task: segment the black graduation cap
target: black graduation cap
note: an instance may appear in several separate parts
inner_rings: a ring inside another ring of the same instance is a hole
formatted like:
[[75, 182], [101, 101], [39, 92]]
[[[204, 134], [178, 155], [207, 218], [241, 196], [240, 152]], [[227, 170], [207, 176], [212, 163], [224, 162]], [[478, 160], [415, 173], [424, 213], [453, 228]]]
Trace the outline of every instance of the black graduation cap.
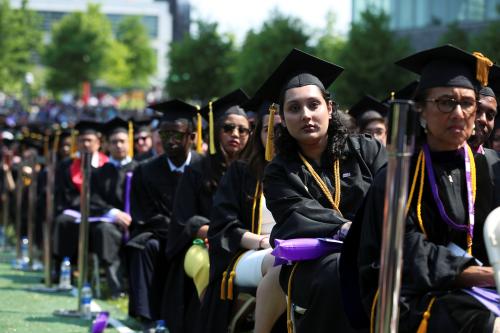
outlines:
[[151, 132], [152, 130], [152, 124], [155, 119], [155, 117], [144, 117], [140, 118], [134, 118], [132, 119], [135, 133], [144, 132]]
[[[213, 114], [214, 120], [216, 120], [225, 115], [229, 113], [234, 114], [239, 114], [245, 116], [247, 116], [243, 110], [240, 106], [247, 102], [249, 99], [248, 95], [241, 89], [237, 89], [224, 96], [212, 102], [211, 101], [211, 106]], [[210, 103], [209, 103], [200, 110], [200, 113], [205, 116], [206, 119], [209, 119]]]
[[375, 98], [369, 95], [366, 95], [354, 105], [350, 108], [348, 113], [358, 121], [364, 114], [370, 111], [375, 111], [379, 116], [382, 119], [387, 116], [389, 109], [386, 105], [379, 101]]
[[110, 120], [102, 125], [102, 129], [105, 135], [109, 137], [110, 136], [117, 133], [127, 133], [128, 135], [129, 129], [129, 122], [120, 117], [114, 117], [114, 118]]
[[387, 104], [392, 99], [408, 100], [412, 100], [415, 96], [415, 94], [419, 84], [419, 80], [414, 80], [399, 90], [395, 92], [392, 92], [387, 98], [382, 101], [382, 103]]
[[487, 85], [490, 72], [498, 72], [500, 68], [493, 64], [490, 60], [479, 53], [474, 52], [473, 55], [450, 44], [422, 51], [400, 60], [395, 64], [420, 75], [420, 83], [418, 87], [419, 91], [435, 87], [460, 87], [474, 89]]
[[149, 108], [150, 108], [161, 113], [160, 121], [168, 121], [173, 122], [179, 119], [185, 119], [192, 122], [198, 111], [197, 107], [185, 102], [178, 99], [174, 99], [150, 105]]
[[256, 94], [265, 100], [278, 103], [282, 93], [288, 89], [310, 85], [315, 85], [324, 89], [328, 88], [342, 72], [343, 68], [327, 61], [321, 59], [297, 49], [293, 49], [285, 58], [258, 90]]
[[80, 120], [74, 127], [75, 130], [78, 131], [78, 135], [89, 134], [98, 134], [102, 129], [102, 123], [99, 123], [95, 121], [89, 120]]

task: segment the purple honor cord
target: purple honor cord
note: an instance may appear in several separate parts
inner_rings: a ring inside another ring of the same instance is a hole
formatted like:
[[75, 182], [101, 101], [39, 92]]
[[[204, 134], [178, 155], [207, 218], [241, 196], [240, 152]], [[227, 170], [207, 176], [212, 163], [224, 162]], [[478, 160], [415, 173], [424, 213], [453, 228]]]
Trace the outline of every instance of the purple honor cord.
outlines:
[[425, 158], [425, 162], [427, 166], [427, 173], [434, 200], [436, 203], [441, 217], [451, 228], [458, 230], [467, 231], [472, 240], [474, 225], [474, 202], [472, 185], [471, 164], [469, 153], [469, 146], [465, 143], [464, 150], [465, 171], [467, 190], [468, 211], [469, 219], [469, 226], [456, 224], [447, 214], [443, 204], [439, 196], [438, 187], [433, 169], [430, 151], [428, 145], [424, 143], [423, 148]]

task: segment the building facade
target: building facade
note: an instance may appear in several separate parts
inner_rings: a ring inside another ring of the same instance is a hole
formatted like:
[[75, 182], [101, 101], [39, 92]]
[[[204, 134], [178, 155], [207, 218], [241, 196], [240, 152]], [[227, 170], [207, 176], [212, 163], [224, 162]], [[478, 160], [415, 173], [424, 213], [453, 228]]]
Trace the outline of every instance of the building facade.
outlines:
[[[109, 18], [114, 32], [122, 19], [128, 16], [139, 16], [146, 28], [151, 40], [151, 46], [154, 48], [157, 60], [157, 69], [156, 74], [152, 79], [152, 84], [161, 87], [163, 86], [167, 76], [169, 66], [167, 56], [170, 44], [173, 39], [173, 18], [168, 1], [146, 0], [83, 0], [79, 1], [57, 0], [29, 0], [29, 8], [35, 11], [41, 17], [42, 23], [42, 28], [45, 33], [45, 40], [50, 41], [50, 34], [53, 24], [59, 21], [63, 16], [76, 11], [86, 11], [88, 3], [99, 4], [103, 13]], [[11, 0], [12, 7], [16, 7], [20, 6], [21, 0]]]
[[452, 23], [457, 22], [461, 28], [473, 34], [481, 31], [487, 24], [491, 20], [500, 19], [499, 8], [500, 10], [500, 0], [383, 0], [352, 0], [352, 18], [353, 22], [358, 22], [361, 17], [361, 13], [367, 9], [383, 10], [390, 18], [390, 25], [391, 29], [400, 35], [408, 37], [413, 47], [417, 50], [433, 47], [437, 42], [442, 34], [447, 31], [448, 25]]

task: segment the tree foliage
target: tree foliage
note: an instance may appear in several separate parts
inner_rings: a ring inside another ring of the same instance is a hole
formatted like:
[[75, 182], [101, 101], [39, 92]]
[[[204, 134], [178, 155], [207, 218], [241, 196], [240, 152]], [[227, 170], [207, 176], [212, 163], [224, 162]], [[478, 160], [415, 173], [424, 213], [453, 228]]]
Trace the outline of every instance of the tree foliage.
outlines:
[[67, 15], [54, 25], [52, 32], [52, 40], [46, 49], [45, 58], [45, 63], [49, 69], [47, 86], [53, 91], [74, 90], [79, 88], [81, 84], [86, 81], [93, 83], [104, 73], [109, 62], [107, 57], [112, 45], [113, 38], [110, 21], [101, 13], [98, 5], [89, 4], [86, 12], [75, 12]]
[[138, 16], [130, 16], [123, 19], [117, 28], [116, 37], [117, 42], [125, 46], [127, 50], [124, 60], [129, 72], [129, 78], [124, 86], [137, 87], [147, 87], [149, 77], [156, 71], [156, 59], [154, 50], [151, 46], [150, 38], [146, 29]]
[[438, 45], [452, 44], [464, 50], [468, 50], [470, 46], [469, 36], [465, 30], [461, 29], [457, 22], [452, 22], [454, 23], [449, 24], [446, 32], [440, 37]]
[[172, 44], [169, 54], [170, 73], [166, 83], [166, 88], [168, 95], [174, 97], [182, 99], [192, 99], [201, 101], [203, 103], [214, 97], [221, 96], [231, 91], [234, 87], [231, 71], [235, 62], [235, 55], [234, 42], [226, 36], [219, 34], [216, 23], [197, 21], [197, 32], [192, 35], [186, 35], [183, 40]]
[[39, 18], [35, 13], [27, 8], [28, 4], [27, 0], [23, 0], [19, 9], [15, 9], [11, 8], [8, 0], [0, 0], [0, 91], [15, 92], [20, 92], [26, 73], [33, 69], [34, 60], [40, 49], [41, 34], [38, 29], [39, 25]]
[[485, 29], [476, 36], [475, 36], [471, 42], [471, 50], [476, 50], [482, 53], [496, 63], [500, 63], [500, 49], [498, 46], [500, 42], [500, 34], [498, 33], [500, 30], [500, 20], [496, 20], [490, 22], [485, 28]]
[[337, 100], [343, 105], [350, 106], [365, 94], [370, 94], [380, 98], [387, 96], [390, 92], [398, 89], [405, 85], [410, 79], [410, 75], [405, 71], [395, 66], [394, 62], [410, 54], [411, 51], [408, 40], [396, 37], [390, 30], [388, 16], [382, 12], [367, 10], [361, 14], [361, 20], [357, 23], [353, 23], [345, 46], [340, 53], [338, 64], [344, 67], [345, 71], [334, 84], [333, 89]]
[[307, 44], [309, 37], [306, 33], [303, 22], [297, 18], [285, 16], [277, 11], [273, 11], [268, 19], [263, 24], [259, 31], [250, 30], [247, 34], [238, 57], [237, 65], [235, 73], [235, 77], [237, 84], [249, 93], [253, 93], [264, 81], [267, 77], [286, 55], [290, 52], [292, 48], [298, 48], [307, 51], [308, 49]]
[[315, 47], [315, 55], [323, 59], [336, 63], [338, 63], [340, 55], [342, 51], [345, 46], [346, 42], [345, 38], [336, 33], [334, 26], [335, 26], [336, 18], [334, 13], [328, 12], [326, 16], [326, 28], [323, 34], [319, 38]]

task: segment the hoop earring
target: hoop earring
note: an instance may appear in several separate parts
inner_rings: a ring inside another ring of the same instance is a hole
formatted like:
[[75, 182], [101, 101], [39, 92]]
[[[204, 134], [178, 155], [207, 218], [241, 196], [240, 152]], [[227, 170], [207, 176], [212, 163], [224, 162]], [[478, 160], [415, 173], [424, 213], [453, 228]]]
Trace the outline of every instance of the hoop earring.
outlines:
[[428, 132], [427, 128], [427, 124], [426, 120], [420, 117], [419, 119], [420, 125], [423, 129], [425, 134], [429, 133]]

